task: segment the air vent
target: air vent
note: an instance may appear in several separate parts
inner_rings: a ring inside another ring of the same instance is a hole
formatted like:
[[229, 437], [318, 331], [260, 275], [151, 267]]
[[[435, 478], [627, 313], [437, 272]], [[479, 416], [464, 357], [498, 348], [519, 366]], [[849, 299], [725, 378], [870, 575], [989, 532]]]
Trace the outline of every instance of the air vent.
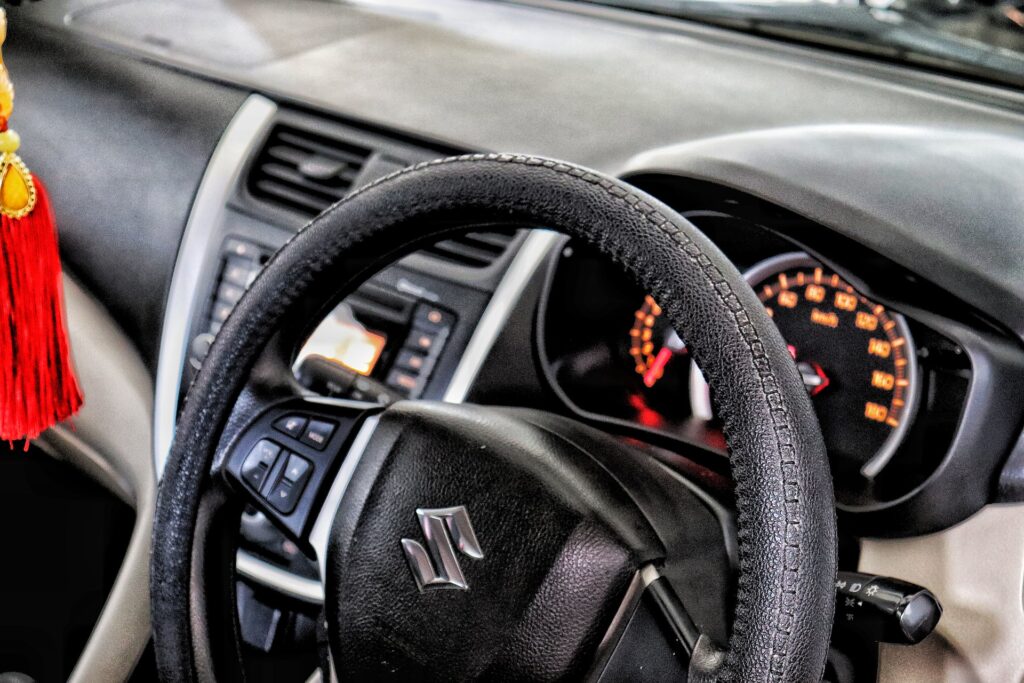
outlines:
[[248, 180], [248, 190], [255, 198], [296, 211], [311, 218], [344, 197], [352, 187], [360, 171], [371, 153], [369, 149], [285, 124], [278, 124], [272, 130], [263, 148], [256, 159]]
[[420, 252], [444, 261], [462, 266], [474, 268], [484, 268], [498, 260], [506, 250], [514, 237], [514, 233], [486, 232], [470, 232], [452, 239], [444, 240], [425, 248]]

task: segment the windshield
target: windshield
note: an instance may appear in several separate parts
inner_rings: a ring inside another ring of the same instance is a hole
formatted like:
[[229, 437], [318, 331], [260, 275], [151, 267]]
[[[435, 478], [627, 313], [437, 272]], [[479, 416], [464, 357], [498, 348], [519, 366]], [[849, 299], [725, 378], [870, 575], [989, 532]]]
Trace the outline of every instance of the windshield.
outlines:
[[705, 22], [759, 34], [868, 54], [1024, 88], [1024, 0], [580, 0], [591, 3], [622, 7]]

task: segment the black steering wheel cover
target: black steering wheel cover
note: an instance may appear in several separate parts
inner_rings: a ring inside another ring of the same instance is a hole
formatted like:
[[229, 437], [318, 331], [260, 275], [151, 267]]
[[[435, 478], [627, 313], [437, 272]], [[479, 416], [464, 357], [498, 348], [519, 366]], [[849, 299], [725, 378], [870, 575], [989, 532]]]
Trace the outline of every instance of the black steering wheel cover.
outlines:
[[723, 665], [705, 673], [711, 678], [746, 681], [820, 681], [826, 657], [833, 610], [836, 551], [834, 499], [824, 444], [808, 397], [783, 341], [758, 300], [729, 260], [690, 223], [660, 202], [625, 183], [571, 164], [527, 156], [492, 154], [442, 159], [401, 171], [361, 189], [314, 220], [277, 253], [250, 288], [220, 332], [186, 400], [160, 488], [154, 527], [151, 586], [155, 646], [161, 678], [187, 682], [198, 677], [193, 652], [204, 652], [206, 632], [190, 610], [196, 588], [192, 558], [197, 515], [222, 430], [263, 348], [299, 307], [325, 307], [353, 289], [361, 280], [416, 246], [480, 224], [545, 226], [589, 243], [629, 272], [657, 301], [682, 335], [712, 388], [713, 403], [723, 421], [735, 481], [739, 532], [740, 572], [732, 634]]

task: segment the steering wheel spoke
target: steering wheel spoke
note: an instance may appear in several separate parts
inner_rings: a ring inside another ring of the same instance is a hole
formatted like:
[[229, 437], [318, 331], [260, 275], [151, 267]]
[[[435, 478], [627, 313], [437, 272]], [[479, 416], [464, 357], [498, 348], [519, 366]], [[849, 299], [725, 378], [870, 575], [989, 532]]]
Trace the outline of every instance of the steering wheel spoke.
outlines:
[[668, 582], [655, 565], [647, 565], [638, 571], [599, 649], [589, 679], [597, 681], [633, 680], [641, 677], [645, 680], [683, 680], [687, 678], [690, 662], [701, 635]]

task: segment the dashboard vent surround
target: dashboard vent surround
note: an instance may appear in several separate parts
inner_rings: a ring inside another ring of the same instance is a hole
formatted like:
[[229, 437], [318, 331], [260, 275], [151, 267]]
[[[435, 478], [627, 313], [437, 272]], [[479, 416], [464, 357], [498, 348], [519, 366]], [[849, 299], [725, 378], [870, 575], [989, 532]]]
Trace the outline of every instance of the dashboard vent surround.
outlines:
[[248, 191], [255, 198], [312, 217], [344, 197], [349, 192], [373, 150], [342, 140], [329, 137], [293, 126], [280, 123], [273, 127], [263, 147], [257, 156], [248, 177]]
[[422, 253], [436, 259], [457, 265], [472, 268], [485, 268], [493, 264], [505, 253], [514, 237], [514, 233], [508, 232], [469, 232], [450, 239], [443, 240], [422, 249]]

